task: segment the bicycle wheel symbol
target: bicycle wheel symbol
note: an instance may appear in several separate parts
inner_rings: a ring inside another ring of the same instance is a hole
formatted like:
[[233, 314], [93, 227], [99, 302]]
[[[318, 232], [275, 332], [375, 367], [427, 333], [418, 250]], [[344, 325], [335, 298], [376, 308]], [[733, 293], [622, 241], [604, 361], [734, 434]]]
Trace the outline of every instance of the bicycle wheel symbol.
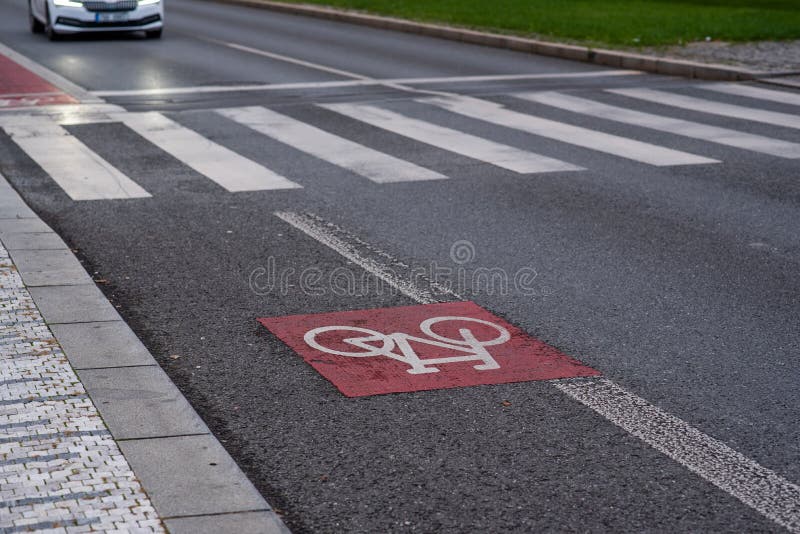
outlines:
[[[331, 326], [319, 327], [306, 332], [304, 339], [307, 345], [322, 352], [339, 356], [360, 358], [382, 356], [405, 363], [411, 367], [406, 371], [411, 374], [439, 373], [438, 364], [472, 361], [482, 362], [473, 366], [480, 371], [495, 369], [501, 367], [484, 347], [502, 344], [510, 340], [510, 333], [504, 328], [491, 322], [467, 317], [449, 316], [429, 318], [419, 324], [419, 329], [427, 338], [399, 332], [388, 334], [365, 328], [346, 326]], [[342, 350], [326, 346], [319, 342], [316, 338], [330, 332], [358, 333], [362, 335], [340, 338], [339, 342], [359, 349], [358, 351]], [[454, 352], [461, 354], [422, 359], [411, 346], [411, 341], [435, 347], [450, 354]], [[447, 337], [434, 331], [434, 326], [450, 322], [462, 327], [457, 330], [461, 338]], [[483, 325], [495, 331], [495, 337], [488, 340], [479, 340], [468, 326], [478, 324]]]
[[[336, 355], [348, 357], [368, 357], [383, 356], [392, 351], [395, 347], [395, 343], [391, 336], [386, 336], [376, 331], [364, 328], [345, 326], [328, 326], [314, 329], [306, 333], [304, 337], [305, 342], [311, 347], [324, 352]], [[323, 346], [316, 340], [317, 336], [325, 333], [345, 331], [357, 332], [365, 335], [358, 337], [341, 339], [342, 342], [361, 348], [361, 352], [352, 352], [342, 351]], [[382, 341], [383, 345], [380, 347], [375, 347], [366, 343], [370, 341]]]

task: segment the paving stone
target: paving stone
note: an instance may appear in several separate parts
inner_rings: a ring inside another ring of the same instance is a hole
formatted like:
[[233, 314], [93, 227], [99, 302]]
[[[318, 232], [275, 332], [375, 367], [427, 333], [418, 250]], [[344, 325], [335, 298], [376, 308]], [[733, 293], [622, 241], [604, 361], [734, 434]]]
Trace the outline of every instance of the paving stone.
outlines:
[[58, 235], [52, 232], [45, 233], [14, 233], [6, 234], [2, 240], [4, 245], [8, 251], [12, 252], [20, 250], [68, 250], [68, 247]]
[[78, 376], [94, 402], [115, 439], [134, 439], [192, 434], [209, 433], [207, 427], [175, 386], [157, 365], [143, 367], [128, 367], [105, 369], [92, 369], [78, 371]]
[[64, 323], [110, 321], [117, 321], [121, 320], [118, 313], [94, 284], [90, 283], [85, 285], [53, 286], [31, 287], [30, 291], [47, 323]]
[[123, 441], [119, 442], [120, 447], [142, 483], [147, 489], [152, 503], [162, 517], [171, 517], [265, 510], [270, 508], [259, 493], [241, 473], [238, 467], [214, 437], [210, 435], [159, 438]]
[[289, 534], [288, 530], [273, 511], [253, 512], [168, 519], [164, 521], [171, 534], [238, 534], [242, 533], [255, 534]]
[[19, 233], [34, 233], [38, 232], [45, 233], [52, 233], [52, 230], [44, 222], [37, 218], [10, 218], [8, 219], [0, 219], [0, 240], [4, 239], [8, 234]]
[[35, 214], [25, 203], [8, 182], [4, 180], [0, 180], [0, 219], [31, 218], [36, 218]]
[[[18, 250], [11, 252], [11, 256], [24, 282], [28, 287], [35, 286], [43, 286], [87, 284], [93, 282], [82, 266], [69, 249], [60, 250]], [[30, 234], [16, 234], [20, 235], [32, 235]]]
[[159, 518], [82, 385], [38, 311], [30, 294], [5, 248], [0, 247], [0, 321], [3, 325], [3, 334], [0, 338], [0, 485], [0, 532], [81, 530], [77, 527], [90, 526], [94, 531], [164, 532]]
[[152, 365], [157, 364], [149, 352], [124, 321], [63, 324], [51, 324], [51, 329], [64, 350], [70, 362], [75, 369]]

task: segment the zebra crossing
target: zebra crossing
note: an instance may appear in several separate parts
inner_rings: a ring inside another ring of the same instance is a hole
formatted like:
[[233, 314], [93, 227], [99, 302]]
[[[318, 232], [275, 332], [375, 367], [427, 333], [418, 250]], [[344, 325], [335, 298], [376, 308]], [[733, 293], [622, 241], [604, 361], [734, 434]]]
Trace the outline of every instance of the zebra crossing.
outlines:
[[[602, 126], [585, 127], [540, 116], [530, 111], [518, 111], [488, 98], [443, 94], [418, 98], [412, 104], [427, 107], [476, 123], [521, 132], [531, 140], [527, 147], [513, 146], [437, 123], [437, 119], [421, 119], [391, 108], [391, 104], [352, 102], [315, 104], [320, 108], [382, 132], [521, 175], [586, 171], [585, 166], [543, 153], [540, 138], [586, 149], [637, 163], [661, 167], [721, 164], [720, 160], [704, 154], [700, 143], [690, 152], [604, 131]], [[611, 105], [595, 95], [588, 96], [550, 90], [517, 92], [502, 96], [505, 100], [568, 112], [572, 117], [588, 117], [602, 124], [621, 124], [785, 159], [800, 159], [800, 143], [781, 137], [780, 127], [775, 137], [748, 132], [749, 122], [800, 130], [800, 114], [759, 108], [759, 101], [800, 107], [800, 94], [748, 85], [721, 83], [694, 86], [709, 98], [693, 96], [680, 92], [645, 88], [606, 89], [603, 93], [625, 98], [629, 105]], [[318, 124], [312, 124], [266, 107], [250, 106], [208, 110], [261, 137], [285, 145], [378, 184], [458, 178], [358, 142]], [[0, 121], [10, 140], [35, 163], [73, 200], [142, 199], [152, 195], [68, 131], [56, 118], [35, 115]], [[303, 188], [302, 177], [286, 176], [270, 168], [269, 157], [255, 161], [162, 113], [117, 111], [95, 122], [119, 122], [145, 140], [230, 193]], [[636, 110], [644, 102], [657, 104], [659, 112]], [[746, 104], [735, 104], [715, 99], [716, 95], [730, 96]], [[726, 119], [726, 128], [713, 123], [718, 117]], [[663, 109], [677, 110], [678, 118]]]
[[218, 110], [220, 114], [265, 135], [319, 158], [363, 176], [376, 183], [444, 179], [446, 176], [329, 133], [315, 127], [263, 107], [246, 107]]
[[46, 172], [74, 200], [123, 199], [150, 197], [150, 194], [89, 148], [60, 125], [42, 117], [34, 117], [23, 123], [12, 124], [4, 127], [5, 131], [18, 146]]

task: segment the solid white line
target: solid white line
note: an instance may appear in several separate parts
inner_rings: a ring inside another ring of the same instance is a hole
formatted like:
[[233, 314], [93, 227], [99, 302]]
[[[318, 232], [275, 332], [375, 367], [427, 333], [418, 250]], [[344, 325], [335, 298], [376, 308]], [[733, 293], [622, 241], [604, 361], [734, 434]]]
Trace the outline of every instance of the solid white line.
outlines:
[[607, 71], [599, 71], [559, 73], [518, 74], [504, 75], [481, 75], [446, 77], [406, 78], [401, 78], [384, 80], [383, 83], [418, 84], [462, 83], [492, 81], [509, 81], [526, 80], [549, 79], [568, 79], [640, 75], [644, 72], [632, 70], [609, 70]]
[[790, 159], [800, 159], [800, 144], [715, 126], [637, 111], [555, 92], [539, 92], [517, 93], [514, 97], [559, 108], [572, 112], [651, 129], [719, 144]]
[[374, 106], [344, 103], [345, 104], [319, 104], [320, 106], [383, 129], [427, 144], [519, 173], [535, 173], [559, 171], [574, 171], [583, 169], [565, 162], [491, 141], [455, 130], [432, 124], [428, 122], [411, 118], [386, 110]]
[[41, 106], [29, 106], [13, 108], [0, 109], [0, 126], [13, 123], [21, 118], [23, 121], [32, 116], [45, 117], [61, 125], [108, 121], [107, 113], [124, 112], [124, 107], [103, 103], [91, 104], [78, 104], [64, 104]]
[[490, 75], [447, 77], [372, 79], [316, 82], [305, 82], [277, 84], [212, 85], [208, 86], [158, 88], [126, 90], [107, 90], [93, 91], [92, 94], [99, 96], [146, 96], [180, 94], [216, 93], [258, 91], [332, 88], [381, 85], [407, 84], [411, 85], [420, 84], [461, 83], [497, 81], [506, 81], [548, 79], [563, 79], [639, 75], [641, 71], [621, 70], [613, 71], [598, 71], [567, 73], [528, 74], [512, 75]]
[[146, 139], [199, 173], [204, 175], [230, 192], [234, 192], [299, 188], [299, 185], [276, 173], [220, 145], [156, 112], [122, 113], [112, 116], [120, 121]]
[[775, 522], [793, 532], [800, 532], [800, 488], [774, 472], [749, 459], [718, 440], [707, 435], [683, 421], [663, 411], [605, 378], [587, 380], [566, 380], [553, 382], [556, 388], [600, 414], [612, 422]]
[[302, 151], [363, 176], [377, 183], [401, 182], [444, 179], [448, 178], [443, 175], [327, 132], [297, 120], [262, 107], [244, 107], [217, 110], [218, 113], [252, 129]]
[[96, 95], [92, 94], [83, 88], [14, 50], [5, 45], [0, 42], [0, 53], [22, 66], [83, 103], [102, 103], [104, 101]]
[[800, 93], [794, 92], [771, 90], [755, 86], [730, 83], [721, 83], [717, 84], [709, 84], [700, 86], [701, 89], [713, 91], [756, 99], [764, 100], [793, 105], [800, 106]]
[[434, 303], [438, 300], [427, 290], [418, 287], [411, 281], [404, 280], [397, 276], [390, 267], [359, 253], [359, 244], [346, 242], [328, 228], [311, 217], [291, 212], [276, 212], [275, 215], [289, 224], [326, 246], [330, 248], [377, 278], [382, 280], [416, 302], [424, 304]]
[[36, 93], [20, 93], [0, 94], [0, 99], [15, 98], [33, 98], [47, 96], [59, 96], [65, 93], [62, 92], [40, 92]]
[[718, 163], [716, 160], [647, 143], [576, 126], [506, 109], [501, 104], [469, 97], [434, 97], [419, 100], [461, 115], [540, 136], [656, 166], [667, 166]]
[[120, 199], [143, 198], [150, 197], [150, 194], [90, 149], [59, 125], [49, 120], [38, 117], [32, 117], [24, 123], [18, 120], [14, 124], [3, 126], [11, 139], [48, 174], [74, 200]]
[[800, 129], [800, 116], [723, 103], [710, 100], [650, 89], [637, 88], [629, 89], [607, 89], [608, 92], [656, 103], [694, 111], [768, 124]]
[[[556, 388], [646, 443], [791, 532], [800, 533], [800, 488], [773, 471], [764, 467], [674, 416], [668, 414], [608, 379], [600, 377], [589, 379], [573, 379], [550, 381]], [[405, 280], [393, 274], [390, 267], [375, 259], [364, 258], [357, 251], [359, 247], [370, 247], [365, 241], [337, 236], [320, 218], [288, 212], [279, 212], [275, 215], [388, 283], [416, 302], [423, 304], [439, 302], [430, 292], [416, 286], [414, 279]]]

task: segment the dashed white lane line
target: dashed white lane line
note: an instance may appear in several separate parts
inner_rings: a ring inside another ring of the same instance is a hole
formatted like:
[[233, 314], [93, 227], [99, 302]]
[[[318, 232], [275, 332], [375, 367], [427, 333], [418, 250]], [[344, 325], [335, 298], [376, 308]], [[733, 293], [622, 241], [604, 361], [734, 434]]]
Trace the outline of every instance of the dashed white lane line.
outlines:
[[700, 86], [701, 89], [751, 98], [756, 99], [800, 106], [800, 93], [767, 89], [750, 85], [745, 85], [733, 83], [719, 83], [715, 84], [709, 84]]
[[369, 105], [342, 103], [344, 104], [320, 104], [320, 106], [371, 125], [426, 144], [519, 173], [533, 173], [583, 170], [583, 168], [555, 159], [519, 149], [424, 121], [404, 116], [394, 112]]
[[635, 161], [657, 166], [667, 166], [718, 163], [716, 160], [602, 132], [593, 130], [510, 110], [501, 105], [490, 101], [467, 97], [432, 97], [418, 100], [467, 117], [518, 130], [570, 144], [614, 155]]
[[607, 89], [608, 92], [628, 97], [698, 112], [722, 116], [732, 118], [781, 126], [789, 128], [800, 129], [800, 115], [795, 115], [730, 104], [668, 92], [643, 88], [628, 88], [626, 89]]
[[610, 105], [557, 92], [538, 92], [516, 93], [514, 97], [562, 109], [568, 111], [655, 130], [714, 143], [790, 159], [800, 159], [800, 144], [748, 133], [670, 117], [662, 116]]
[[86, 146], [57, 123], [42, 117], [27, 117], [24, 121], [20, 119], [3, 127], [14, 142], [58, 183], [61, 188], [74, 200], [120, 199], [143, 198], [150, 197], [150, 194]]
[[446, 176], [359, 144], [263, 107], [217, 109], [218, 113], [263, 134], [299, 150], [363, 176], [377, 183], [399, 182], [444, 179]]
[[[676, 417], [663, 411], [605, 377], [590, 379], [572, 379], [552, 381], [556, 388], [664, 454], [774, 522], [795, 533], [800, 533], [800, 487]], [[429, 289], [418, 286], [415, 279], [404, 280], [380, 259], [385, 253], [368, 256], [360, 252], [368, 244], [335, 230], [318, 217], [290, 212], [276, 212], [276, 216], [389, 284], [411, 299], [422, 304], [440, 302], [439, 298]]]
[[148, 96], [182, 94], [215, 93], [261, 91], [334, 88], [402, 84], [416, 85], [510, 81], [517, 81], [547, 79], [568, 79], [641, 75], [642, 71], [622, 70], [598, 71], [563, 73], [526, 74], [504, 75], [487, 75], [444, 77], [369, 79], [359, 79], [339, 81], [309, 82], [274, 84], [213, 85], [205, 86], [173, 87], [121, 90], [105, 90], [93, 91], [92, 95], [109, 97], [130, 96]]
[[299, 188], [299, 185], [276, 173], [220, 145], [156, 112], [124, 113], [113, 116], [146, 139], [196, 171], [212, 180], [230, 192], [252, 191]]
[[418, 303], [426, 304], [439, 302], [430, 290], [420, 287], [412, 281], [402, 279], [391, 267], [382, 263], [359, 252], [363, 245], [334, 230], [312, 217], [291, 212], [276, 212], [275, 215], [320, 243], [328, 247], [374, 276]]

